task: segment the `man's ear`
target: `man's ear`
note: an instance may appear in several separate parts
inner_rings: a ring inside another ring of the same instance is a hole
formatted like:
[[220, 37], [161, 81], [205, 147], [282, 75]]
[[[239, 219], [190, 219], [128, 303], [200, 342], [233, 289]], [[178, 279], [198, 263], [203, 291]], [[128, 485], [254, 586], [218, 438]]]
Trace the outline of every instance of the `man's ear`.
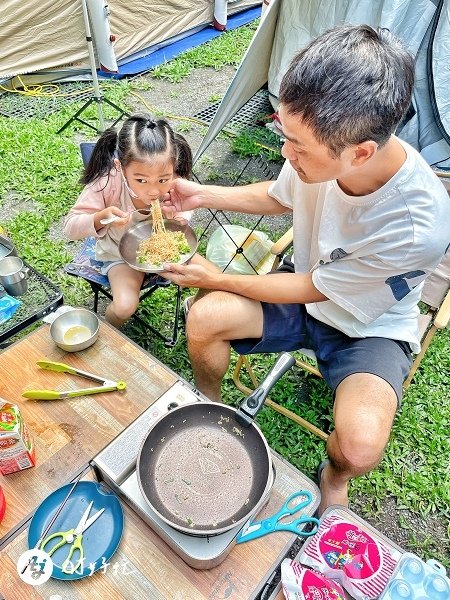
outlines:
[[371, 158], [376, 154], [378, 148], [378, 144], [371, 140], [363, 142], [354, 147], [353, 154], [352, 162], [352, 166], [360, 166], [364, 164]]

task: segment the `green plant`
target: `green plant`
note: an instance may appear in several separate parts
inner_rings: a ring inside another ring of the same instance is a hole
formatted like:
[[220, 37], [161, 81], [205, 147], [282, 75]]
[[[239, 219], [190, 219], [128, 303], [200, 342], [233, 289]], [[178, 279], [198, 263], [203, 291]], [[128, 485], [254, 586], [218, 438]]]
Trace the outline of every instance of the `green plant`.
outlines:
[[154, 88], [151, 82], [143, 76], [139, 75], [139, 76], [133, 78], [130, 82], [131, 87], [133, 90], [146, 91], [150, 91]]
[[218, 171], [214, 169], [211, 169], [206, 175], [206, 182], [211, 183], [216, 183], [222, 179], [222, 174]]
[[272, 161], [282, 161], [280, 141], [278, 136], [269, 130], [261, 128], [252, 127], [241, 131], [237, 135], [232, 137], [231, 144], [232, 151], [242, 157], [254, 156], [260, 154], [267, 160]]
[[180, 122], [177, 127], [177, 130], [182, 133], [186, 133], [192, 130], [192, 124], [188, 122]]
[[228, 65], [236, 66], [240, 63], [243, 54], [251, 40], [259, 22], [255, 21], [247, 25], [225, 33], [212, 41], [187, 51], [180, 56], [152, 70], [152, 75], [157, 78], [164, 78], [174, 83], [178, 82], [189, 75], [194, 68], [213, 68], [218, 70]]

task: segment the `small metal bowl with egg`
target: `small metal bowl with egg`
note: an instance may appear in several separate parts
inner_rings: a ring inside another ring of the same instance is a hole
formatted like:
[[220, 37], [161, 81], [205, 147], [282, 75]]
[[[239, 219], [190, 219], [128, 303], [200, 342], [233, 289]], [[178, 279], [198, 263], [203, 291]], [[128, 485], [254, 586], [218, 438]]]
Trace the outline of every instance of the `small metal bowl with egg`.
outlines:
[[75, 352], [83, 350], [94, 344], [98, 337], [99, 333], [99, 320], [96, 314], [89, 310], [82, 308], [75, 308], [61, 314], [51, 323], [50, 330], [50, 336], [58, 347], [67, 352]]

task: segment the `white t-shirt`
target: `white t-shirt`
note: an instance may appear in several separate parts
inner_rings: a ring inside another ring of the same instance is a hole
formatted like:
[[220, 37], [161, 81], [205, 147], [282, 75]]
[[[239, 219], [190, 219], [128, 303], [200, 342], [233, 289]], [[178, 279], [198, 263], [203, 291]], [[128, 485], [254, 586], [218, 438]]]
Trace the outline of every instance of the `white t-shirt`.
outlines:
[[420, 341], [417, 323], [418, 304], [424, 280], [438, 265], [450, 243], [450, 199], [444, 187], [428, 165], [412, 147], [401, 140], [408, 157], [395, 176], [376, 192], [363, 196], [349, 196], [342, 191], [336, 181], [313, 184], [303, 183], [287, 160], [278, 178], [270, 187], [269, 194], [283, 205], [293, 209], [294, 245], [294, 264], [297, 272], [313, 272], [313, 285], [330, 300], [306, 305], [307, 312], [315, 318], [353, 337], [384, 337], [409, 342], [414, 353], [420, 351]]

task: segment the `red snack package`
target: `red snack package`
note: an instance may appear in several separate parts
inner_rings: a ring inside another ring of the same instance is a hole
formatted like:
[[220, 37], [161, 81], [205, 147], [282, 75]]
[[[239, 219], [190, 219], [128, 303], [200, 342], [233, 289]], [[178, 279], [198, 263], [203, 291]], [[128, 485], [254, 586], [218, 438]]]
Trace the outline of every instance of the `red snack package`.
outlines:
[[0, 473], [4, 475], [34, 466], [35, 462], [35, 457], [33, 443], [31, 438], [21, 416], [19, 408], [15, 405], [0, 399]]
[[281, 562], [281, 577], [283, 590], [286, 600], [345, 600], [344, 592], [340, 585], [317, 572], [303, 567], [297, 561], [286, 559]]

